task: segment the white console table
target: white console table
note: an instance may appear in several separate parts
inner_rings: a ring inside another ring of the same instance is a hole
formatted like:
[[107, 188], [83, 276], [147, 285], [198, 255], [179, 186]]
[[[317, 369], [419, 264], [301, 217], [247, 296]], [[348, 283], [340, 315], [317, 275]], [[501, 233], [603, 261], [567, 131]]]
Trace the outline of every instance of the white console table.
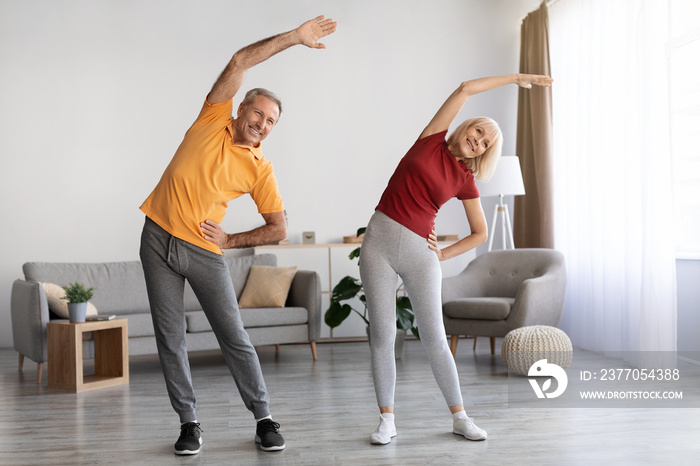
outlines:
[[[329, 244], [295, 244], [263, 246], [254, 248], [255, 254], [271, 253], [277, 255], [277, 264], [281, 267], [297, 266], [299, 269], [316, 271], [320, 275], [322, 288], [322, 313], [330, 306], [330, 295], [333, 288], [344, 276], [348, 275], [359, 279], [359, 270], [357, 264], [357, 259], [352, 260], [348, 257], [352, 250], [359, 247], [362, 243], [331, 243]], [[341, 325], [333, 329], [332, 335], [329, 327], [323, 323], [321, 334], [321, 339], [366, 337], [365, 322], [359, 317], [353, 313]], [[453, 276], [462, 271], [475, 256], [475, 251], [470, 251], [462, 256], [441, 262], [444, 277]], [[364, 307], [359, 300], [352, 306], [361, 311]]]

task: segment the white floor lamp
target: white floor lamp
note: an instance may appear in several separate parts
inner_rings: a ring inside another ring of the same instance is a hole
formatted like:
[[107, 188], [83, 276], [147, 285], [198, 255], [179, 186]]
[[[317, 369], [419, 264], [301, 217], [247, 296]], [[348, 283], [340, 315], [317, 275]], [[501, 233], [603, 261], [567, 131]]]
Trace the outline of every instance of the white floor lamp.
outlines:
[[[515, 249], [512, 228], [508, 209], [508, 205], [503, 203], [503, 195], [524, 195], [525, 191], [518, 156], [502, 156], [495, 172], [491, 180], [487, 183], [477, 182], [477, 186], [481, 197], [499, 196], [499, 203], [495, 206], [491, 228], [488, 251], [492, 250], [495, 229], [499, 215], [503, 221], [501, 226], [503, 239], [503, 249]], [[510, 248], [507, 246], [510, 242]]]

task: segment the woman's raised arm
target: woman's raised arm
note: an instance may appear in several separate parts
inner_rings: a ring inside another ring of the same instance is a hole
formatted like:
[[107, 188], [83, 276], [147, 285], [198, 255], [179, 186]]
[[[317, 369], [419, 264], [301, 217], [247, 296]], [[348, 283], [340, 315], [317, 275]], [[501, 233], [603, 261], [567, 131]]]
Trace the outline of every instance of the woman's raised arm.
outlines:
[[423, 131], [419, 137], [422, 138], [447, 130], [462, 108], [470, 96], [506, 85], [511, 84], [515, 84], [528, 89], [534, 85], [546, 87], [550, 87], [553, 80], [550, 76], [522, 74], [507, 75], [481, 78], [464, 82], [449, 96]]

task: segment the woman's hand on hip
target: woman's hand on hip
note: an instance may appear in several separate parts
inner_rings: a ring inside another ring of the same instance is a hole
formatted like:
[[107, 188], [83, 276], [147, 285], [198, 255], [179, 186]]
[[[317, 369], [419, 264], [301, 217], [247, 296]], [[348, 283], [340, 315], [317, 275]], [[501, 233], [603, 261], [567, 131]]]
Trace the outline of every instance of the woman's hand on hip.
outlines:
[[439, 247], [438, 245], [437, 238], [435, 230], [431, 230], [431, 232], [428, 237], [429, 248], [435, 252], [438, 257], [439, 261], [443, 261], [444, 260], [444, 256], [442, 251]]

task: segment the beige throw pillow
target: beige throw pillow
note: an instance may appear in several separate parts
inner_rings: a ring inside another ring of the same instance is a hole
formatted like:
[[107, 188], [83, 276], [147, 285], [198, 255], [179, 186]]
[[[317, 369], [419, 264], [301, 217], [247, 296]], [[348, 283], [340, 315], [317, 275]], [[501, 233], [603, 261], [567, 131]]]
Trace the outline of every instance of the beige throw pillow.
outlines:
[[[68, 302], [65, 298], [65, 291], [61, 286], [51, 283], [40, 283], [46, 295], [50, 311], [51, 311], [62, 319], [69, 319]], [[98, 315], [98, 311], [92, 303], [88, 302], [87, 307], [86, 316]]]
[[239, 307], [246, 308], [284, 307], [292, 281], [298, 267], [252, 266], [244, 289], [239, 302]]

